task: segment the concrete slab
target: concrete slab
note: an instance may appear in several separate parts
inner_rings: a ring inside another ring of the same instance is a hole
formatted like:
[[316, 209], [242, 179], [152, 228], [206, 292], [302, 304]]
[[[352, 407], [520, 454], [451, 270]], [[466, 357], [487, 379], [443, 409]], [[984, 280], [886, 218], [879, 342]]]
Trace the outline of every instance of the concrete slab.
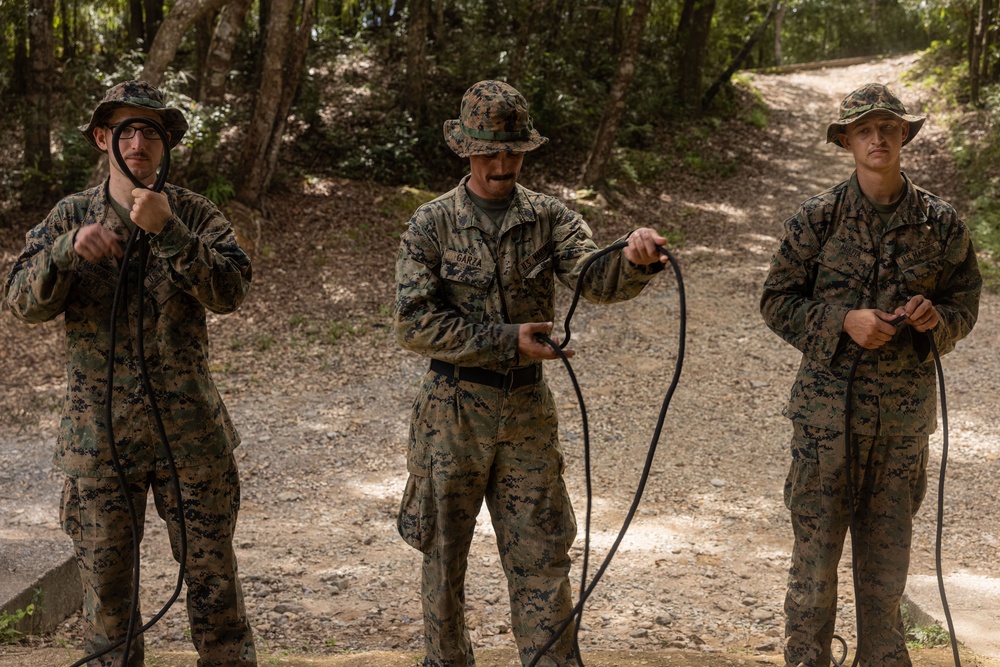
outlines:
[[[951, 574], [944, 577], [945, 594], [958, 641], [979, 655], [992, 658], [1000, 658], [1000, 579], [967, 574]], [[906, 595], [918, 608], [930, 616], [943, 628], [948, 629], [940, 598], [937, 577], [925, 575], [911, 575], [907, 580]]]
[[35, 613], [23, 619], [16, 629], [26, 633], [43, 633], [51, 631], [68, 616], [78, 610], [82, 603], [82, 589], [79, 573], [72, 551], [72, 543], [67, 539], [46, 539], [30, 538], [20, 539], [2, 538], [0, 542], [0, 611], [12, 614], [34, 603]]

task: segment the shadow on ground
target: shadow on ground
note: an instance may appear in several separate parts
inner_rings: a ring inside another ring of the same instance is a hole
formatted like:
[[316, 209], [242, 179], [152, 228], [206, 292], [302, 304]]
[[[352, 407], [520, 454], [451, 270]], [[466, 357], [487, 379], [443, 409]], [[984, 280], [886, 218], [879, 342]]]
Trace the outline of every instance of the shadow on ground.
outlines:
[[[585, 667], [746, 667], [758, 665], [784, 665], [780, 655], [748, 655], [737, 653], [708, 653], [686, 650], [665, 650], [657, 653], [604, 651], [584, 652]], [[307, 656], [284, 652], [276, 654], [261, 653], [258, 664], [262, 667], [419, 667], [422, 658], [418, 653], [374, 651], [370, 652], [325, 656]], [[0, 648], [0, 667], [65, 667], [73, 662], [66, 649], [34, 649], [19, 654], [17, 647]], [[911, 656], [914, 667], [956, 667], [949, 647], [912, 650]], [[195, 667], [198, 658], [194, 652], [167, 652], [147, 651], [147, 664], [156, 667]], [[477, 651], [477, 667], [519, 667], [514, 649], [488, 649]], [[1000, 667], [1000, 661], [980, 658], [964, 652], [960, 656], [963, 667]]]

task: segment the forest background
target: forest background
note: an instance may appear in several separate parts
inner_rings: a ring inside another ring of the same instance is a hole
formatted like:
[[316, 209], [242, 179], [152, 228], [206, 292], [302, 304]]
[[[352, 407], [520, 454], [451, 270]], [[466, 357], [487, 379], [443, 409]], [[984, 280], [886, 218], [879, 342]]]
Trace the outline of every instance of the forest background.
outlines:
[[995, 260], [1000, 244], [1000, 0], [240, 0], [0, 0], [0, 234], [23, 235], [21, 220], [38, 219], [58, 199], [102, 178], [98, 157], [77, 131], [108, 87], [126, 78], [143, 78], [165, 89], [192, 124], [173, 160], [170, 180], [201, 192], [252, 227], [268, 217], [266, 195], [332, 177], [409, 187], [403, 208], [454, 184], [467, 165], [450, 154], [441, 137], [442, 120], [457, 116], [460, 96], [471, 83], [488, 77], [506, 80], [526, 95], [535, 124], [552, 143], [528, 164], [574, 196], [628, 196], [634, 188], [686, 172], [724, 175], [735, 157], [712, 138], [739, 125], [767, 126], [767, 111], [741, 81], [740, 69], [781, 67], [816, 61], [924, 51], [916, 75], [930, 81], [938, 92], [936, 112], [953, 119], [951, 136], [967, 205], [960, 207], [986, 257], [990, 283], [996, 285]]
[[[753, 141], [765, 152], [782, 138], [762, 139], [774, 120], [744, 70], [806, 66], [810, 63], [920, 52], [910, 76], [936, 93], [916, 102], [906, 89], [896, 91], [912, 110], [930, 114], [946, 140], [958, 172], [934, 180], [949, 180], [948, 197], [975, 233], [982, 267], [994, 292], [1000, 282], [1000, 1], [988, 0], [404, 0], [396, 2], [297, 0], [0, 0], [0, 277], [6, 274], [28, 231], [62, 197], [98, 181], [107, 170], [78, 131], [108, 87], [126, 78], [144, 78], [164, 88], [192, 125], [173, 155], [170, 181], [206, 194], [233, 220], [254, 256], [255, 286], [238, 317], [213, 322], [213, 368], [231, 404], [247, 406], [241, 427], [259, 439], [272, 414], [284, 424], [305, 393], [363, 376], [371, 366], [393, 369], [394, 346], [387, 343], [394, 241], [416, 205], [453, 186], [469, 166], [444, 146], [442, 122], [458, 116], [461, 94], [476, 80], [499, 77], [515, 85], [528, 98], [535, 124], [551, 143], [527, 157], [522, 181], [585, 212], [600, 242], [624, 231], [643, 207], [681, 219], [691, 211], [661, 200], [662, 182], [725, 192]], [[58, 322], [30, 331], [0, 314], [0, 428], [17, 435], [55, 428], [65, 376]], [[287, 473], [299, 488], [305, 473], [278, 456], [284, 449], [262, 441], [244, 449], [248, 456], [247, 551], [279, 561], [254, 532], [254, 507], [281, 514], [254, 494]], [[753, 276], [725, 288], [760, 296]], [[338, 347], [347, 338], [369, 356], [357, 361]], [[683, 225], [666, 228], [672, 244], [683, 245]], [[338, 428], [333, 434], [339, 451], [350, 448]], [[392, 437], [392, 413], [377, 425]], [[912, 148], [904, 154], [904, 166], [920, 153]], [[366, 471], [360, 454], [348, 464]], [[385, 515], [381, 503], [363, 509]], [[34, 494], [38, 477], [24, 483]], [[270, 591], [259, 579], [254, 591]]]

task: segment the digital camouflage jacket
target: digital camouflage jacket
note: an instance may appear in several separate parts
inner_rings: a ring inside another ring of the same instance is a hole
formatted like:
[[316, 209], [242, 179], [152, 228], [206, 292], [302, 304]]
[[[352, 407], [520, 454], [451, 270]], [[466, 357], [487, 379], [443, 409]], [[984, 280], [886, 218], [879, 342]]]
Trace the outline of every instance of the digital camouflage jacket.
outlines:
[[[402, 236], [396, 267], [397, 288], [395, 330], [398, 344], [412, 351], [461, 366], [479, 366], [502, 373], [534, 362], [517, 358], [517, 343], [519, 323], [553, 321], [555, 278], [574, 290], [583, 263], [598, 250], [584, 219], [554, 198], [517, 185], [513, 201], [494, 242], [478, 221], [466, 189], [467, 175], [456, 188], [417, 209]], [[663, 265], [658, 263], [647, 266], [633, 265], [619, 251], [600, 257], [588, 271], [582, 296], [598, 304], [622, 301], [636, 296]]]
[[[240, 441], [210, 374], [205, 312], [231, 313], [243, 302], [251, 280], [251, 260], [238, 244], [229, 222], [209, 200], [186, 189], [170, 185], [164, 189], [174, 214], [159, 234], [150, 237], [144, 288], [143, 350], [157, 404], [178, 467], [202, 463], [229, 454]], [[5, 289], [7, 305], [16, 317], [30, 323], [44, 322], [64, 313], [68, 364], [68, 385], [54, 462], [69, 475], [89, 477], [113, 476], [105, 413], [111, 308], [120, 261], [109, 257], [97, 265], [81, 258], [73, 249], [75, 234], [83, 225], [100, 224], [126, 239], [129, 231], [110, 205], [107, 183], [61, 200], [43, 222], [26, 233], [26, 245], [9, 274]], [[141, 381], [137, 359], [138, 303], [138, 255], [134, 252], [128, 264], [128, 279], [117, 322], [112, 420], [115, 442], [127, 475], [165, 467], [166, 460]]]
[[[844, 406], [848, 373], [860, 348], [841, 328], [849, 310], [874, 308], [890, 313], [918, 294], [931, 300], [942, 320], [931, 332], [940, 354], [948, 353], [975, 325], [982, 279], [968, 230], [948, 203], [912, 184], [903, 174], [907, 194], [878, 239], [869, 231], [882, 226], [876, 212], [862, 194], [855, 176], [803, 203], [797, 214], [785, 222], [781, 244], [771, 261], [760, 304], [763, 319], [772, 330], [804, 354], [784, 414], [794, 421], [839, 431], [844, 430]], [[853, 387], [851, 432], [868, 435], [925, 435], [936, 428], [936, 376], [928, 339], [904, 323], [892, 340], [880, 348], [863, 352]]]

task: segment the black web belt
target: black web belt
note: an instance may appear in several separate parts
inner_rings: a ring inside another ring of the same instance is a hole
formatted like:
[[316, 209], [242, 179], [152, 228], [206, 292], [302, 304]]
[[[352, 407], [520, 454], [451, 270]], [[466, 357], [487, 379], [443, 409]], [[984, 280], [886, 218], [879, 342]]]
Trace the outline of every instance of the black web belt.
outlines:
[[511, 370], [505, 374], [478, 367], [462, 367], [436, 359], [431, 359], [430, 370], [447, 377], [493, 387], [498, 389], [511, 390], [534, 384], [540, 381], [542, 376], [542, 364], [538, 363], [530, 366]]

